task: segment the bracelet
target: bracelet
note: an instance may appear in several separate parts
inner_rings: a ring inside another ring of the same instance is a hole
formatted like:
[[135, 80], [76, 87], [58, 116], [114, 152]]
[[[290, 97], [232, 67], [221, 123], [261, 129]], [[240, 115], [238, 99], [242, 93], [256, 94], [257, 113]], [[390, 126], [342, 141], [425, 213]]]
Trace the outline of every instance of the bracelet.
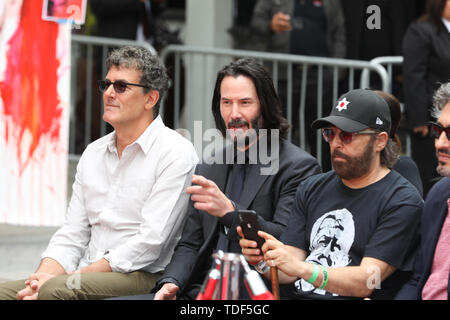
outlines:
[[322, 271], [323, 273], [323, 277], [322, 282], [319, 288], [320, 289], [324, 289], [326, 287], [328, 280], [328, 272], [326, 268], [327, 267], [321, 266]]
[[319, 267], [315, 264], [311, 264], [313, 265], [313, 269], [312, 276], [308, 279], [306, 281], [311, 284], [312, 284], [317, 280], [319, 273]]

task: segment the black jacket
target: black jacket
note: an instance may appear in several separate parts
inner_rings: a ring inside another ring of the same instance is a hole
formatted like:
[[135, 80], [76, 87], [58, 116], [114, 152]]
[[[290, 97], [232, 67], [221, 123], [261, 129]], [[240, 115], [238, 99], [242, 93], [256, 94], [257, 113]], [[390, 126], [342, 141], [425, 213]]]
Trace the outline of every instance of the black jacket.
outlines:
[[[402, 288], [397, 295], [395, 299], [402, 300], [421, 300], [423, 288], [430, 275], [432, 265], [435, 251], [442, 227], [448, 213], [448, 208], [447, 201], [450, 197], [450, 178], [444, 178], [432, 187], [428, 195], [424, 205], [421, 223], [421, 242], [418, 256], [417, 256], [412, 277]], [[447, 289], [448, 295], [450, 298], [450, 273], [448, 278], [441, 281], [447, 281]]]
[[440, 32], [437, 32], [436, 27], [430, 22], [423, 21], [411, 24], [403, 40], [403, 54], [404, 58], [403, 71], [403, 77], [406, 112], [406, 118], [410, 128], [426, 125], [431, 119], [432, 97], [436, 89], [443, 83], [450, 81], [450, 34], [443, 24]]
[[[347, 39], [347, 58], [352, 59], [370, 60], [380, 56], [394, 56], [401, 55], [402, 41], [404, 35], [410, 22], [413, 18], [411, 14], [407, 9], [412, 8], [412, 0], [341, 0], [342, 7], [345, 19]], [[367, 24], [368, 20], [373, 16], [374, 12], [367, 13], [367, 8], [372, 5], [377, 5], [380, 9], [380, 29], [368, 29]]]
[[95, 15], [97, 20], [95, 35], [103, 37], [118, 38], [135, 40], [137, 35], [137, 26], [141, 19], [141, 14], [145, 9], [144, 4], [137, 0], [89, 0], [92, 11]]

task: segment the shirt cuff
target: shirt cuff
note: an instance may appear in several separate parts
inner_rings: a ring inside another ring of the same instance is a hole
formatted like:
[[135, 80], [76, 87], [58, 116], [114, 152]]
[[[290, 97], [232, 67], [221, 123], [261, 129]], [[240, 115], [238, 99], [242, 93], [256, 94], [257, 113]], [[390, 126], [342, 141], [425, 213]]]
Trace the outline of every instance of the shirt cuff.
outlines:
[[151, 293], [155, 293], [161, 289], [163, 285], [167, 283], [172, 283], [179, 287], [177, 294], [179, 294], [181, 290], [181, 285], [175, 278], [171, 277], [164, 277], [157, 281], [156, 285], [151, 292]]
[[235, 220], [236, 213], [234, 212], [227, 212], [223, 217], [219, 218], [219, 220], [222, 224], [228, 228], [231, 228], [233, 224], [234, 218]]
[[41, 260], [45, 258], [49, 258], [54, 260], [58, 262], [63, 268], [65, 271], [66, 272], [70, 271], [74, 271], [78, 269], [78, 265], [75, 264], [69, 261], [62, 258], [55, 253], [50, 250], [47, 250], [43, 252], [41, 256]]
[[110, 251], [107, 251], [103, 257], [103, 258], [109, 262], [112, 271], [115, 272], [126, 273], [134, 271], [131, 266], [133, 266], [131, 262], [127, 260], [120, 260], [119, 258], [115, 257], [114, 253]]

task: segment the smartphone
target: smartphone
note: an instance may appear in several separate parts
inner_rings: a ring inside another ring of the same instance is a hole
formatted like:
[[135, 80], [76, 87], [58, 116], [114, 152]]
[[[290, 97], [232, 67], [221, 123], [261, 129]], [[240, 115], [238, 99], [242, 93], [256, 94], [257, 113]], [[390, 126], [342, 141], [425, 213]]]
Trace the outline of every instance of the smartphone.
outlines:
[[262, 246], [266, 240], [257, 235], [257, 231], [261, 229], [257, 220], [257, 215], [255, 211], [251, 210], [239, 210], [237, 211], [240, 221], [240, 225], [242, 229], [245, 238], [249, 240], [256, 241], [257, 243], [257, 248], [261, 250]]

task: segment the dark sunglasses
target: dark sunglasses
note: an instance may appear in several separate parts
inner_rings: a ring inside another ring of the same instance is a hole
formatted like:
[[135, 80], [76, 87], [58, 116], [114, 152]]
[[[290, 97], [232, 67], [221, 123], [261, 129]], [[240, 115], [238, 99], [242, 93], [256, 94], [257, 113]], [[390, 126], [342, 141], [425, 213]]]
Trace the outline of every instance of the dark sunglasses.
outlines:
[[430, 133], [433, 138], [438, 139], [439, 139], [443, 131], [445, 131], [447, 139], [450, 140], [450, 127], [444, 127], [437, 123], [431, 122], [429, 123], [430, 127]]
[[[351, 143], [355, 136], [359, 135], [368, 134], [372, 135], [373, 134], [377, 134], [380, 132], [371, 130], [371, 131], [348, 132], [342, 131], [339, 133], [339, 137], [342, 142], [342, 143], [347, 144]], [[322, 134], [325, 141], [329, 143], [335, 138], [336, 134], [336, 130], [331, 128], [323, 128], [322, 130]]]
[[122, 80], [118, 80], [114, 82], [112, 82], [109, 80], [99, 80], [98, 83], [99, 89], [102, 93], [103, 92], [108, 89], [111, 84], [112, 84], [114, 89], [117, 93], [124, 93], [128, 85], [136, 86], [141, 87], [148, 88], [150, 87], [140, 84], [130, 83]]

